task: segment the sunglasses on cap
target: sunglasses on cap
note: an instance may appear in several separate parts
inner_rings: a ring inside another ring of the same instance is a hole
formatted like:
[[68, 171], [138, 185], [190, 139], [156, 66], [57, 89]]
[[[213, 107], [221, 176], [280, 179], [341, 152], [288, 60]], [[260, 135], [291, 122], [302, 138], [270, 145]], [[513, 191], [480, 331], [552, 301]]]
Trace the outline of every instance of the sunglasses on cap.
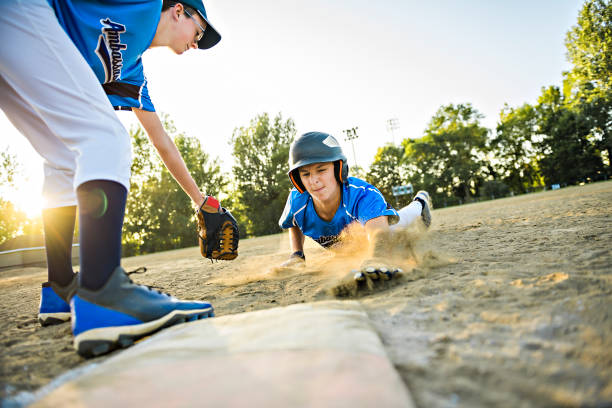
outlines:
[[195, 42], [198, 43], [202, 38], [204, 34], [205, 28], [201, 26], [198, 22], [192, 15], [192, 14], [187, 11], [188, 10], [184, 8], [184, 11], [187, 16], [192, 19], [197, 26], [198, 27], [199, 27], [201, 31], [199, 32], [195, 38]]

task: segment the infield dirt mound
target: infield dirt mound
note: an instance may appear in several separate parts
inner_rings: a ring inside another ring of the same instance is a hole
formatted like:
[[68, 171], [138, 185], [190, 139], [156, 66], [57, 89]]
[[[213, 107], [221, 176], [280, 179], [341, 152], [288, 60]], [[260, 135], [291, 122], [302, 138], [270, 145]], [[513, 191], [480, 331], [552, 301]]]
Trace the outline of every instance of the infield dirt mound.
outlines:
[[[415, 244], [417, 261], [405, 259], [405, 277], [382, 290], [358, 294], [357, 299], [365, 307], [394, 364], [420, 407], [491, 407], [612, 406], [612, 216], [612, 181], [449, 208], [434, 210], [432, 229]], [[128, 270], [145, 265], [148, 272], [131, 276], [140, 283], [155, 286], [182, 298], [211, 300], [218, 316], [312, 301], [330, 295], [325, 289], [360, 264], [359, 251], [330, 255], [309, 240], [305, 249], [308, 262], [304, 270], [272, 270], [290, 254], [286, 233], [241, 241], [237, 261], [212, 263], [201, 258], [197, 247], [124, 259], [123, 264]], [[41, 329], [36, 320], [40, 283], [47, 279], [44, 268], [14, 268], [0, 271], [0, 342], [2, 349], [0, 360], [1, 397], [13, 397], [21, 391], [31, 391], [84, 362], [72, 349], [69, 323]]]

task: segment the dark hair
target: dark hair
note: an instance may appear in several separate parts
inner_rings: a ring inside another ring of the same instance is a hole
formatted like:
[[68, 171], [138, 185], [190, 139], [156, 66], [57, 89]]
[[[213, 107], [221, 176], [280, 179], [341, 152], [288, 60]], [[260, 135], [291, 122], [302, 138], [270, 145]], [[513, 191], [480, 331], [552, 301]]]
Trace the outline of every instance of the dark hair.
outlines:
[[161, 11], [163, 12], [168, 9], [173, 7], [177, 4], [182, 4], [184, 8], [185, 9], [191, 14], [197, 13], [197, 11], [191, 7], [184, 4], [180, 1], [172, 0], [163, 0], [162, 6], [162, 10]]

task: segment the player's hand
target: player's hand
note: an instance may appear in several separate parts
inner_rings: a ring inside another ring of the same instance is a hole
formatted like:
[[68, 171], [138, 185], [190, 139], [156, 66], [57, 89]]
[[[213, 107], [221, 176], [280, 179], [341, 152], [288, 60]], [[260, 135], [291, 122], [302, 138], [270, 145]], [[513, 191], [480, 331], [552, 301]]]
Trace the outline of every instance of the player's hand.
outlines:
[[344, 297], [357, 296], [387, 289], [393, 285], [401, 277], [403, 273], [402, 269], [388, 266], [384, 261], [375, 259], [370, 259], [361, 264], [360, 269], [351, 270], [347, 275], [328, 288], [329, 293], [340, 298]]
[[354, 271], [354, 279], [358, 282], [365, 282], [368, 280], [374, 281], [383, 280], [390, 280], [402, 274], [403, 273], [402, 269], [389, 264], [384, 260], [377, 258], [371, 258], [373, 259], [368, 259], [363, 262], [359, 270]]
[[220, 203], [213, 196], [206, 196], [204, 201], [196, 211], [197, 229], [201, 254], [204, 257], [213, 260], [234, 260], [238, 255], [238, 250], [239, 234], [237, 222], [228, 210], [220, 206]]
[[284, 262], [280, 264], [280, 267], [285, 268], [304, 267], [305, 265], [305, 257], [302, 251], [296, 251], [291, 255], [289, 259]]

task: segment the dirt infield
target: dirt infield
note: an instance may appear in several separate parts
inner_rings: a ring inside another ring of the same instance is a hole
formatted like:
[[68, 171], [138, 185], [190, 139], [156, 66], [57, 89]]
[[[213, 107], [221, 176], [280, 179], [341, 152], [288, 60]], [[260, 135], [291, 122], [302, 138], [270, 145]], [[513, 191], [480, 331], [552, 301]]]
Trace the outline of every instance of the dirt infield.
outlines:
[[[419, 407], [483, 407], [612, 406], [612, 182], [603, 182], [434, 211], [432, 229], [416, 244], [417, 262], [409, 258], [401, 262], [405, 275], [394, 282], [378, 283], [373, 291], [339, 292], [362, 301], [392, 360]], [[129, 270], [145, 265], [147, 272], [131, 276], [137, 282], [157, 287], [179, 297], [211, 300], [218, 316], [331, 298], [335, 288], [360, 260], [347, 253], [329, 254], [311, 243], [306, 245], [307, 266], [302, 270], [273, 269], [288, 256], [287, 236], [282, 234], [241, 241], [240, 256], [236, 261], [211, 263], [202, 259], [197, 248], [193, 248], [124, 259], [123, 265]], [[85, 363], [71, 348], [70, 324], [41, 328], [36, 319], [40, 285], [47, 275], [44, 267], [0, 270], [0, 345], [0, 397], [11, 400], [21, 392], [31, 392], [66, 371]]]

